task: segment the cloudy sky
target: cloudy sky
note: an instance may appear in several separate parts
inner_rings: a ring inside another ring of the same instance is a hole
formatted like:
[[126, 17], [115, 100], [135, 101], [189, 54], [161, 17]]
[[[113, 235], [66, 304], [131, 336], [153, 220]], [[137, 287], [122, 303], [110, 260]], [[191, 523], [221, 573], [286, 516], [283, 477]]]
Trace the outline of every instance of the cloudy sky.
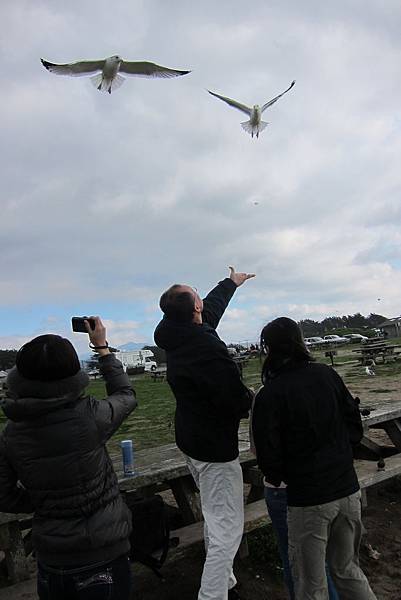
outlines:
[[[318, 0], [239, 1], [141, 0], [70, 0], [2, 0], [0, 49], [2, 62], [1, 107], [0, 324], [0, 348], [17, 347], [33, 336], [46, 331], [68, 335], [82, 351], [86, 343], [82, 335], [69, 333], [71, 315], [100, 314], [108, 321], [110, 343], [149, 342], [160, 315], [157, 298], [172, 282], [188, 282], [204, 294], [228, 273], [228, 264], [258, 275], [239, 289], [219, 329], [226, 341], [254, 340], [264, 322], [280, 315], [320, 319], [328, 315], [379, 312], [388, 316], [400, 315], [401, 265], [401, 76], [401, 6], [398, 0], [341, 0], [331, 3]], [[112, 95], [99, 93], [86, 78], [56, 77], [41, 66], [40, 57], [58, 63], [105, 57], [115, 54], [130, 60], [148, 59], [173, 68], [192, 69], [191, 75], [170, 80], [130, 78]], [[248, 104], [263, 103], [287, 88], [294, 78], [297, 85], [263, 115], [270, 124], [257, 141], [244, 132], [240, 125], [246, 116], [207, 94], [206, 88]]]

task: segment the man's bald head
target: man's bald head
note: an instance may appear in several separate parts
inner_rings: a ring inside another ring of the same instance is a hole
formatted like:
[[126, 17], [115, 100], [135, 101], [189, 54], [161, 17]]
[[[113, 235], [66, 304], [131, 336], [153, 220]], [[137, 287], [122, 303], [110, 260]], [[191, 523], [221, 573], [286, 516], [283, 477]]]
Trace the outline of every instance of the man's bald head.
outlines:
[[201, 313], [203, 309], [203, 303], [196, 291], [190, 286], [182, 284], [175, 284], [162, 294], [159, 305], [163, 313], [169, 318], [174, 321], [183, 323], [198, 322], [202, 322], [201, 317]]

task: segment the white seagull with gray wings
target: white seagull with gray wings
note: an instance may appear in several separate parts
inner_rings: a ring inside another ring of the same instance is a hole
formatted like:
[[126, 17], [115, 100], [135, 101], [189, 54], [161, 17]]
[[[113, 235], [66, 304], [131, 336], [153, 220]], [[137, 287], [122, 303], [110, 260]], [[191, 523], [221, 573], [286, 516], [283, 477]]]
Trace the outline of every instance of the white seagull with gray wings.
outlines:
[[289, 87], [283, 92], [267, 102], [262, 106], [256, 104], [252, 107], [249, 107], [234, 100], [215, 93], [208, 90], [210, 94], [222, 100], [231, 106], [249, 115], [250, 119], [248, 121], [240, 123], [244, 130], [251, 134], [252, 138], [256, 135], [257, 139], [259, 137], [259, 133], [264, 130], [269, 123], [261, 120], [262, 114], [266, 109], [272, 105], [295, 85], [295, 79]]
[[103, 91], [111, 94], [111, 91], [120, 87], [125, 79], [120, 73], [131, 76], [156, 78], [171, 78], [191, 73], [187, 70], [178, 70], [161, 66], [151, 62], [139, 61], [125, 61], [118, 55], [99, 60], [81, 61], [64, 64], [57, 64], [41, 59], [43, 66], [49, 71], [58, 75], [77, 76], [87, 76], [96, 74], [90, 78], [92, 82], [99, 91]]

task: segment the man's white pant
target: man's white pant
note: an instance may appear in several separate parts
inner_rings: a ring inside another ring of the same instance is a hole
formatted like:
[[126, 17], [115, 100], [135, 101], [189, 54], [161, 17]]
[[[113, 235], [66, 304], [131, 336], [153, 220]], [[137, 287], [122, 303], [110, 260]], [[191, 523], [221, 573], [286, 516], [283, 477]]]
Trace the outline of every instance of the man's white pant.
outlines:
[[236, 581], [233, 571], [233, 561], [239, 547], [243, 535], [244, 521], [243, 482], [242, 472], [238, 458], [233, 461], [221, 463], [211, 463], [198, 461], [186, 456], [189, 469], [200, 491], [201, 506], [204, 519], [204, 536], [206, 556], [201, 582], [201, 586], [198, 596], [198, 600], [227, 600], [228, 590], [236, 585]]

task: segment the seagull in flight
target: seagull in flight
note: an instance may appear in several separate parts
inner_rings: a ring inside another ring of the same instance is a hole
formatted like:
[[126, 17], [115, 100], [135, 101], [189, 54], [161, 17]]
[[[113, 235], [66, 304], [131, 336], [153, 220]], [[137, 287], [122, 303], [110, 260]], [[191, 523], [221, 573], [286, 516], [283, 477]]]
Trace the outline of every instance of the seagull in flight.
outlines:
[[251, 134], [252, 138], [256, 135], [257, 139], [259, 137], [259, 133], [263, 131], [268, 124], [269, 123], [261, 120], [262, 114], [267, 108], [271, 106], [280, 98], [290, 90], [295, 84], [295, 79], [286, 90], [261, 106], [256, 104], [252, 107], [247, 106], [227, 97], [220, 95], [209, 90], [207, 90], [210, 94], [222, 100], [231, 106], [245, 113], [250, 117], [249, 120], [241, 123], [242, 126], [245, 131]]
[[132, 62], [123, 60], [120, 56], [115, 55], [104, 59], [98, 60], [80, 61], [72, 63], [62, 64], [57, 64], [41, 59], [43, 66], [49, 71], [58, 75], [79, 76], [84, 76], [93, 75], [90, 79], [96, 88], [101, 91], [110, 93], [122, 85], [125, 79], [120, 73], [133, 76], [148, 77], [170, 78], [188, 74], [191, 71], [185, 70], [177, 70], [161, 66], [151, 62], [139, 61]]

